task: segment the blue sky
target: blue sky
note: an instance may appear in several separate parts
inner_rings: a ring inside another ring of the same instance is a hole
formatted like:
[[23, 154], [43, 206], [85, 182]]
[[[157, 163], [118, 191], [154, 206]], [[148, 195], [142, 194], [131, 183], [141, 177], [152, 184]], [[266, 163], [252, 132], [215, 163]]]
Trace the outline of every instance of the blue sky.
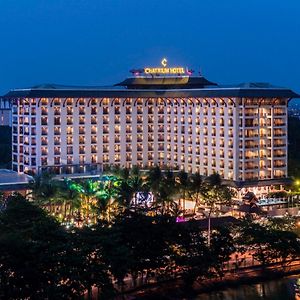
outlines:
[[158, 65], [162, 57], [167, 57], [170, 65], [184, 65], [200, 71], [211, 81], [226, 84], [237, 83], [249, 81], [266, 82], [289, 87], [300, 93], [300, 0], [215, 0], [211, 1], [191, 0], [187, 1], [161, 0], [0, 0], [0, 95], [12, 88], [30, 86], [42, 83], [54, 83], [80, 85], [110, 85], [122, 80], [129, 75], [128, 70], [135, 67], [154, 66]]

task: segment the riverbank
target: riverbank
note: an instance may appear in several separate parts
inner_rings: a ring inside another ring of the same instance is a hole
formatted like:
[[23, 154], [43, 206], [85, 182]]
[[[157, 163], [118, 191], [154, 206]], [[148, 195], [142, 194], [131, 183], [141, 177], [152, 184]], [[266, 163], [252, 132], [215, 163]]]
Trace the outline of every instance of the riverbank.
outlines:
[[263, 271], [261, 266], [248, 267], [230, 271], [226, 273], [222, 279], [218, 278], [208, 279], [197, 282], [195, 282], [192, 289], [186, 289], [183, 280], [179, 278], [153, 284], [143, 286], [127, 292], [122, 296], [114, 298], [117, 299], [130, 299], [138, 300], [159, 299], [157, 300], [186, 299], [193, 298], [202, 293], [206, 293], [229, 288], [233, 288], [245, 284], [252, 284], [281, 278], [292, 275], [300, 274], [300, 260], [291, 262], [289, 266], [283, 270], [278, 263], [271, 264]]

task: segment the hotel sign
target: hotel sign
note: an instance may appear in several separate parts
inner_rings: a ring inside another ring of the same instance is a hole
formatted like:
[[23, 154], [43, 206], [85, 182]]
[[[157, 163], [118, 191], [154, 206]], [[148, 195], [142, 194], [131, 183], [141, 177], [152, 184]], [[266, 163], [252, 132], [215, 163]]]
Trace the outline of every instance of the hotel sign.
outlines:
[[154, 67], [156, 68], [148, 67], [144, 68], [144, 73], [147, 74], [185, 74], [185, 68], [183, 67], [167, 67], [167, 60], [165, 57], [161, 62], [162, 67]]

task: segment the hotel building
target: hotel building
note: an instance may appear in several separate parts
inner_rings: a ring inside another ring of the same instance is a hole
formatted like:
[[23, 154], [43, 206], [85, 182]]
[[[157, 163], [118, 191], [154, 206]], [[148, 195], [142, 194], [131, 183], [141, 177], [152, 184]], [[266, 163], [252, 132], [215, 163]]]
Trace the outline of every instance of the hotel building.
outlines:
[[136, 75], [110, 88], [92, 87], [73, 87], [53, 85], [43, 85], [25, 89], [14, 89], [3, 97], [12, 101], [13, 170], [22, 173], [37, 173], [47, 169], [59, 174], [82, 173], [97, 171], [110, 165], [150, 167], [156, 164], [184, 170], [188, 172], [198, 172], [205, 176], [218, 172], [224, 179], [234, 183], [238, 187], [255, 186], [264, 186], [269, 187], [275, 184], [284, 184], [287, 178], [287, 106], [290, 99], [299, 96], [289, 89], [276, 87], [266, 84], [249, 83], [232, 86], [222, 86], [209, 81], [201, 76], [193, 76], [182, 68], [147, 68], [132, 71]]

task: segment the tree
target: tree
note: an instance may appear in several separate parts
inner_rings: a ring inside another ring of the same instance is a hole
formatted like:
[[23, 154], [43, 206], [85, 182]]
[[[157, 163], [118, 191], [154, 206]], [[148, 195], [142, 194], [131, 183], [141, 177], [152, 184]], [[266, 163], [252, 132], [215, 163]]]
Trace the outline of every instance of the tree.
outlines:
[[56, 221], [48, 216], [44, 211], [25, 200], [21, 195], [15, 195], [8, 198], [7, 207], [0, 215], [0, 283], [5, 299], [28, 298], [36, 297], [41, 298], [46, 298], [53, 297], [61, 292], [61, 299], [66, 299], [65, 295], [71, 291], [62, 291], [60, 288], [60, 278], [56, 272], [59, 268], [60, 260], [64, 252], [64, 246], [66, 241], [66, 237]]
[[191, 199], [195, 202], [194, 210], [194, 214], [196, 212], [196, 208], [200, 205], [203, 200], [203, 182], [202, 177], [199, 173], [195, 173], [190, 176], [190, 178], [188, 190], [188, 194]]
[[279, 260], [283, 269], [286, 267], [289, 261], [298, 258], [300, 254], [300, 244], [295, 233], [289, 231], [274, 229], [273, 225], [256, 223], [249, 219], [245, 219], [238, 227], [238, 234], [236, 240], [242, 251], [250, 251], [255, 259], [259, 261], [261, 264], [263, 271], [266, 271], [266, 267], [271, 263]]
[[234, 191], [229, 188], [228, 186], [222, 185], [222, 181], [220, 175], [215, 173], [208, 177], [205, 186], [204, 184], [202, 190], [203, 200], [204, 204], [208, 207], [209, 212], [208, 213], [208, 245], [210, 245], [211, 227], [211, 214], [219, 212], [221, 207], [225, 205], [226, 207], [231, 205], [232, 198], [234, 195]]

